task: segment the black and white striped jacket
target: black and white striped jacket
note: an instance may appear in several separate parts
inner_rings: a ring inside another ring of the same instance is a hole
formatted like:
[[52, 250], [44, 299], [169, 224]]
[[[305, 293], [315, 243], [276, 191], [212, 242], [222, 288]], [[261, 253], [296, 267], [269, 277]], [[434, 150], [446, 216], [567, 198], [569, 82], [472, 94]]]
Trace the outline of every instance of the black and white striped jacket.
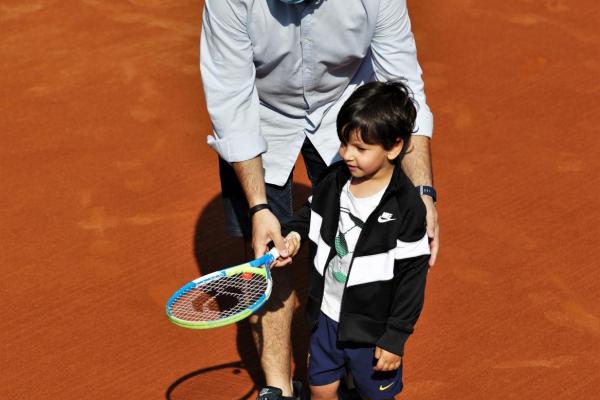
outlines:
[[[403, 355], [404, 345], [411, 333], [422, 309], [430, 249], [425, 224], [426, 209], [412, 183], [397, 165], [390, 183], [379, 204], [366, 221], [355, 248], [341, 304], [341, 311], [338, 329], [338, 341], [352, 343], [375, 345], [399, 355]], [[310, 239], [310, 258], [313, 262], [310, 274], [310, 287], [307, 309], [308, 319], [313, 326], [318, 319], [324, 290], [324, 271], [335, 254], [334, 239], [338, 229], [341, 190], [350, 177], [350, 173], [343, 161], [330, 166], [313, 188], [312, 200], [308, 202], [289, 220], [282, 225], [284, 235], [292, 231], [298, 232], [303, 240]]]

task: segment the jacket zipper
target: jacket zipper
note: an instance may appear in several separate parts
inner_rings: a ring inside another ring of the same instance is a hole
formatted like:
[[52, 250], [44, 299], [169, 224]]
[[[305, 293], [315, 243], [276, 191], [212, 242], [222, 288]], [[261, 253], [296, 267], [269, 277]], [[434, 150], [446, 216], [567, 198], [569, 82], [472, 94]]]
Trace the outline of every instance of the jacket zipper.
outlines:
[[[361, 239], [368, 227], [370, 228], [373, 223], [369, 221], [371, 221], [379, 212], [392, 195], [392, 190], [384, 196], [376, 208], [374, 209], [365, 222], [364, 228], [361, 231], [357, 240], [357, 246], [362, 243]], [[339, 340], [342, 324], [342, 316], [344, 308], [344, 300], [346, 293], [347, 285], [350, 277], [351, 271], [355, 257], [357, 252], [355, 247], [350, 263], [349, 267], [346, 281], [344, 285], [344, 289], [342, 293], [342, 297], [340, 301], [340, 316], [338, 324], [337, 335], [337, 339]], [[327, 269], [329, 262], [328, 263], [325, 269]], [[323, 298], [325, 296], [322, 296], [321, 303]]]

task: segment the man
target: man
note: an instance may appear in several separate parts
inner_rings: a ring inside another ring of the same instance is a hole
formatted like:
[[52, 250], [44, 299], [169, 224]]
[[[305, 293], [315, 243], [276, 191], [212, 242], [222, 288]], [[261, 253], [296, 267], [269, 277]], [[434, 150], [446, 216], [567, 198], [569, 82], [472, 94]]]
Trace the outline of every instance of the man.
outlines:
[[[431, 266], [435, 261], [439, 241], [430, 156], [430, 139], [434, 121], [426, 102], [405, 0], [205, 0], [201, 46], [201, 71], [206, 100], [214, 131], [207, 141], [219, 154], [222, 189], [229, 233], [238, 236], [252, 234], [252, 246], [257, 256], [265, 252], [269, 242], [273, 242], [284, 258], [288, 256], [280, 231], [279, 220], [291, 215], [291, 173], [299, 152], [302, 151], [310, 178], [314, 180], [322, 169], [336, 159], [339, 145], [335, 124], [339, 108], [357, 86], [369, 81], [404, 79], [410, 87], [419, 106], [413, 148], [403, 161], [403, 169], [419, 189], [427, 209], [428, 234], [431, 239]], [[290, 360], [290, 326], [293, 309], [293, 300], [287, 268], [281, 268], [278, 274], [269, 311], [251, 319], [268, 388], [260, 392], [259, 399], [286, 399], [292, 396]]]

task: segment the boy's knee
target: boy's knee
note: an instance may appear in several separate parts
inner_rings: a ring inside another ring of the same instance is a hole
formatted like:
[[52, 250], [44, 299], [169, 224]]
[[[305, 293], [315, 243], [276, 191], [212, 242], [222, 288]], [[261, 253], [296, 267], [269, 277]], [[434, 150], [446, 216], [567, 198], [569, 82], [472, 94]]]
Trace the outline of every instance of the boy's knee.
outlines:
[[338, 400], [338, 396], [337, 391], [339, 385], [339, 381], [326, 385], [318, 386], [310, 386], [311, 396], [311, 400]]

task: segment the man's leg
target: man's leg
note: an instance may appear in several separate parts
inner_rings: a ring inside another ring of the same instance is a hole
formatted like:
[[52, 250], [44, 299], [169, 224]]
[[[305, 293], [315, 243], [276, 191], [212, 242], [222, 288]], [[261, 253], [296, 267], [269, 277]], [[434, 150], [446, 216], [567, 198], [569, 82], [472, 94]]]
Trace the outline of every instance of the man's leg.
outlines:
[[[273, 291], [267, 305], [262, 314], [251, 317], [255, 340], [261, 359], [261, 363], [268, 386], [281, 388], [284, 396], [292, 396], [291, 377], [291, 325], [296, 297], [292, 283], [292, 266], [287, 266], [273, 271]], [[282, 187], [266, 184], [268, 201], [280, 222], [284, 222], [292, 213], [292, 175], [291, 173], [287, 183]], [[301, 151], [311, 183], [314, 183], [327, 166], [310, 141], [305, 139]]]
[[[250, 317], [250, 323], [267, 385], [281, 389], [283, 396], [292, 396], [291, 377], [291, 355], [290, 330], [292, 315], [294, 310], [295, 298], [292, 287], [290, 267], [283, 267], [272, 271], [274, 284], [270, 298], [259, 314]], [[227, 233], [231, 236], [245, 238], [246, 246], [245, 250], [249, 258], [254, 253], [249, 249], [251, 234], [251, 224], [247, 215], [248, 207], [243, 191], [231, 166], [220, 158], [219, 163], [222, 195], [227, 227]], [[292, 215], [292, 196], [291, 191], [292, 181], [291, 176], [284, 186], [266, 185], [267, 200], [276, 216], [281, 222]], [[279, 396], [266, 397], [278, 400]]]
[[[268, 386], [281, 388], [284, 396], [292, 396], [291, 377], [291, 325], [296, 297], [292, 283], [292, 276], [291, 265], [273, 271], [274, 286], [269, 302], [261, 314], [251, 317], [255, 340], [261, 359], [261, 363]], [[282, 187], [266, 184], [268, 201], [281, 223], [292, 215], [292, 175], [291, 173], [287, 183]], [[305, 139], [301, 150], [310, 181], [315, 182], [318, 176], [328, 167], [309, 140]]]
[[[266, 380], [267, 385], [281, 389], [284, 397], [293, 397], [293, 389], [291, 385], [291, 323], [296, 300], [292, 284], [291, 266], [286, 266], [272, 271], [273, 283], [273, 290], [268, 302], [262, 312], [252, 317], [250, 321], [253, 328], [254, 337], [261, 360], [261, 364]], [[292, 215], [292, 174], [288, 179], [284, 186], [266, 185], [268, 202], [277, 218], [283, 222]]]
[[264, 374], [268, 386], [280, 388], [283, 396], [292, 398], [293, 392], [291, 384], [291, 345], [290, 330], [295, 301], [295, 296], [291, 287], [290, 272], [283, 269], [290, 269], [285, 267], [272, 272], [274, 284], [272, 293], [269, 301], [261, 313], [249, 317]]

